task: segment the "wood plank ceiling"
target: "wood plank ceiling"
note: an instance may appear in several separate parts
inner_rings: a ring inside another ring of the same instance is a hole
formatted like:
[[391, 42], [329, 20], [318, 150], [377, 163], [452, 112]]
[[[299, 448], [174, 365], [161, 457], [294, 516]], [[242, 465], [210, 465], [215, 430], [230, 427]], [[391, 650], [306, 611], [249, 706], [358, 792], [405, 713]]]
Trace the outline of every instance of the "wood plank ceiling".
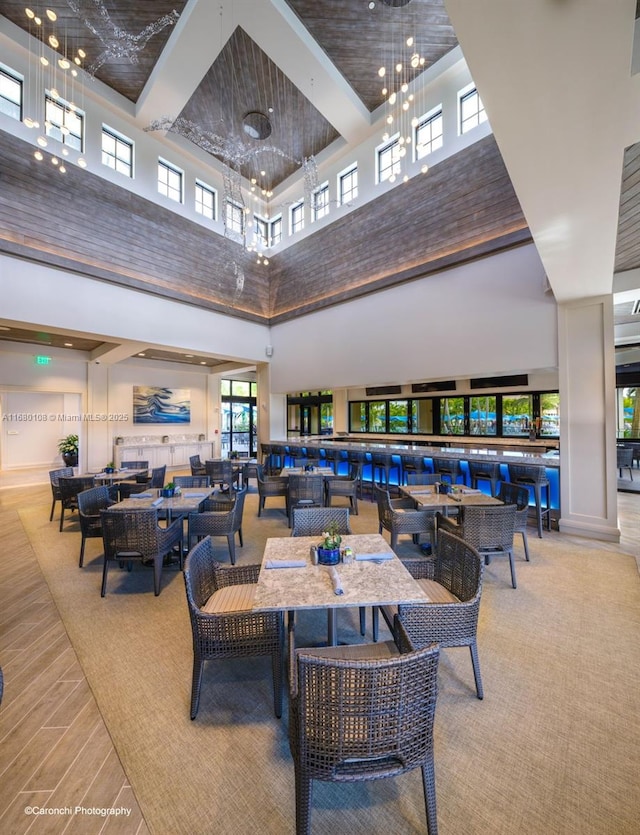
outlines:
[[[14, 218], [22, 216], [19, 206], [5, 204], [5, 211], [14, 216], [4, 234], [4, 249], [49, 253], [61, 263], [74, 262], [92, 274], [198, 303], [255, 320], [276, 321], [429, 271], [434, 265], [465, 260], [479, 247], [478, 254], [509, 241], [527, 239], [528, 230], [504, 168], [488, 190], [494, 202], [473, 198], [475, 215], [458, 211], [457, 201], [444, 200], [449, 225], [439, 224], [438, 235], [425, 224], [414, 241], [423, 250], [415, 258], [410, 247], [403, 262], [381, 272], [372, 256], [358, 262], [368, 273], [339, 270], [330, 272], [324, 262], [326, 232], [308, 237], [274, 258], [267, 274], [248, 267], [253, 296], [238, 295], [237, 262], [228, 250], [234, 245], [226, 239], [206, 246], [201, 265], [180, 263], [182, 247], [178, 242], [169, 254], [170, 270], [154, 268], [153, 257], [137, 264], [126, 259], [121, 266], [108, 259], [86, 241], [47, 241], [46, 226], [34, 226], [17, 229]], [[259, 148], [242, 131], [242, 117], [249, 111], [267, 112], [273, 107], [273, 134], [267, 141], [279, 153], [258, 153], [241, 170], [246, 178], [256, 177], [264, 188], [274, 188], [294, 171], [305, 156], [317, 155], [339, 137], [336, 128], [324, 118], [277, 65], [277, 56], [268, 55], [237, 25], [226, 44], [211, 44], [211, 65], [180, 113], [206, 131], [216, 131]], [[391, 69], [398, 46], [411, 34], [425, 63], [414, 71], [423, 72], [458, 45], [443, 0], [414, 0], [401, 8], [392, 8], [381, 0], [286, 0], [287, 5], [371, 114], [383, 103], [382, 83], [376, 71], [382, 66]], [[94, 0], [37, 0], [31, 7], [44, 18], [46, 8], [56, 11], [62, 51], [71, 57], [81, 46], [87, 53], [87, 65], [105, 57], [105, 46], [134, 42], [147, 26], [165, 15], [185, 13], [187, 0], [107, 0], [103, 3], [106, 18]], [[170, 24], [152, 36], [134, 58], [112, 52], [96, 72], [96, 77], [134, 104], [138, 101], [175, 28]], [[615, 270], [640, 268], [640, 146], [634, 146], [625, 153]], [[406, 184], [418, 206], [425, 194], [448, 195], [452, 186], [442, 181], [453, 170], [464, 173], [475, 154], [486, 155], [491, 149], [491, 164], [497, 172], [498, 149], [492, 141], [479, 150], [430, 173], [429, 181]], [[123, 192], [120, 197], [109, 194], [107, 202], [116, 210], [139, 217], [141, 236], [147, 224], [151, 230], [165, 210], [145, 205]], [[385, 208], [400, 199], [400, 192], [385, 196], [349, 216], [349, 228], [367, 228], [369, 210], [382, 222]], [[25, 15], [25, 0], [0, 0], [0, 14], [33, 35], [35, 26]], [[15, 184], [23, 176], [37, 184], [38, 173], [25, 171], [19, 166], [6, 174]], [[43, 182], [39, 205], [45, 205], [52, 184]], [[105, 200], [105, 190], [89, 184], [87, 193]], [[296, 280], [302, 264], [305, 276], [315, 276], [315, 281]], [[188, 221], [172, 221], [188, 236]], [[211, 270], [212, 257], [219, 260], [219, 269]], [[461, 192], [463, 202], [469, 199], [466, 189]], [[52, 208], [57, 196], [50, 194]], [[120, 226], [114, 219], [114, 234]], [[54, 208], [47, 215], [53, 221]]]

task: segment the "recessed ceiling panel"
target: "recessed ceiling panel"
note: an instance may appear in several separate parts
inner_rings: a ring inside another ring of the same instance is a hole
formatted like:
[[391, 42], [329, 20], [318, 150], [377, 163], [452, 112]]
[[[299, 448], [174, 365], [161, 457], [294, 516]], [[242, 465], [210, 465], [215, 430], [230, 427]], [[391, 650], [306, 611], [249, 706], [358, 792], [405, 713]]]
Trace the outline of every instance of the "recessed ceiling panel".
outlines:
[[[339, 134], [328, 122], [241, 28], [238, 26], [197, 89], [180, 114], [180, 118], [194, 124], [204, 137], [214, 136], [224, 139], [226, 153], [214, 153], [218, 158], [236, 168], [248, 179], [256, 178], [259, 187], [272, 189], [301, 167], [304, 158], [316, 155], [336, 138]], [[248, 123], [257, 123], [257, 117], [246, 118], [248, 114], [262, 114], [268, 121], [271, 129], [253, 133], [265, 133], [265, 139], [256, 138], [243, 127]]]

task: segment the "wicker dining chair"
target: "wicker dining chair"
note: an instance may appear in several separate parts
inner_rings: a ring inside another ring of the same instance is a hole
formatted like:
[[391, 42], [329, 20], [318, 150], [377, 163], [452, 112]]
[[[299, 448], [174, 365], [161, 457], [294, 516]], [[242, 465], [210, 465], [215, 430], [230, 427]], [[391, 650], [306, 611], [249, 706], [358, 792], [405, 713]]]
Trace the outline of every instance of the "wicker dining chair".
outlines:
[[233, 462], [229, 459], [213, 459], [205, 461], [206, 473], [209, 476], [211, 485], [218, 485], [223, 489], [231, 490], [235, 483], [237, 485], [239, 478], [239, 471], [234, 473]]
[[401, 604], [397, 606], [382, 607], [383, 614], [390, 629], [394, 628], [396, 615], [404, 627], [414, 648], [423, 648], [437, 642], [441, 647], [469, 647], [473, 669], [477, 698], [483, 699], [483, 689], [477, 644], [477, 630], [482, 590], [483, 562], [477, 550], [463, 540], [445, 531], [440, 531], [434, 560], [409, 560], [404, 564], [431, 601], [425, 604]]
[[175, 519], [168, 527], [159, 527], [157, 507], [142, 509], [111, 509], [101, 510], [104, 556], [101, 596], [105, 597], [106, 592], [109, 561], [116, 561], [130, 565], [133, 560], [148, 561], [153, 562], [154, 574], [154, 595], [159, 596], [161, 588], [161, 578], [164, 559], [177, 549], [179, 556], [179, 563], [182, 568], [183, 523], [182, 518]]
[[74, 511], [78, 509], [77, 497], [80, 492], [94, 487], [95, 481], [93, 476], [73, 476], [69, 477], [59, 477], [59, 484], [61, 507], [59, 530], [63, 530], [65, 511]]
[[349, 465], [349, 474], [346, 476], [334, 475], [325, 477], [325, 501], [327, 506], [331, 506], [334, 497], [348, 498], [349, 502], [349, 506], [354, 515], [358, 515], [357, 493], [358, 491], [358, 469], [356, 465]]
[[202, 512], [188, 513], [188, 542], [189, 548], [193, 547], [197, 541], [207, 536], [213, 537], [220, 536], [225, 536], [227, 540], [231, 564], [235, 565], [236, 556], [235, 549], [235, 536], [238, 535], [240, 547], [243, 547], [242, 526], [242, 519], [247, 488], [243, 488], [235, 494], [235, 501], [230, 505], [228, 510], [206, 510]]
[[314, 507], [308, 508], [294, 508], [292, 513], [291, 537], [310, 536], [320, 536], [323, 532], [328, 530], [329, 525], [335, 524], [337, 533], [341, 535], [347, 535], [352, 533], [349, 519], [350, 515], [349, 507]]
[[417, 473], [409, 472], [406, 477], [406, 481], [407, 485], [433, 485], [438, 483], [442, 480], [440, 474], [427, 472], [421, 472]]
[[199, 476], [206, 475], [206, 468], [204, 464], [201, 460], [199, 454], [195, 454], [197, 455], [190, 456], [189, 460], [191, 473], [192, 476]]
[[182, 488], [206, 488], [210, 487], [210, 477], [206, 475], [184, 475], [180, 476], [174, 476], [172, 480], [175, 486], [179, 486]]
[[390, 543], [393, 551], [397, 548], [399, 537], [403, 535], [411, 535], [416, 543], [420, 535], [427, 535], [432, 542], [433, 538], [435, 521], [435, 512], [431, 510], [416, 510], [414, 501], [408, 497], [397, 499], [391, 499], [388, 491], [374, 484], [374, 496], [377, 503], [380, 534], [384, 529], [390, 533]]
[[88, 538], [102, 538], [102, 524], [100, 511], [114, 505], [115, 499], [111, 488], [107, 486], [94, 486], [77, 494], [77, 504], [81, 535], [81, 542], [79, 560], [79, 568], [83, 567], [84, 561], [85, 543]]
[[438, 646], [413, 650], [402, 625], [398, 624], [395, 633], [397, 645], [392, 641], [378, 644], [290, 650], [289, 744], [294, 763], [297, 835], [310, 835], [313, 780], [342, 783], [373, 780], [400, 775], [421, 767], [425, 801], [428, 835], [437, 835], [437, 821], [433, 734], [437, 692]]
[[525, 560], [530, 561], [528, 545], [527, 531], [529, 508], [529, 492], [526, 487], [508, 482], [502, 482], [496, 497], [506, 504], [516, 504], [516, 509], [515, 533], [520, 533], [522, 536], [525, 555]]
[[318, 475], [299, 475], [293, 474], [288, 477], [288, 511], [289, 527], [291, 527], [293, 509], [297, 507], [324, 507], [324, 478]]
[[258, 505], [258, 517], [260, 517], [265, 508], [266, 499], [278, 497], [285, 499], [285, 512], [288, 517], [288, 477], [284, 476], [269, 476], [264, 474], [264, 470], [261, 465], [257, 471], [258, 492], [259, 496]]
[[502, 555], [508, 556], [511, 574], [512, 588], [517, 588], [513, 550], [513, 542], [515, 530], [517, 508], [515, 504], [502, 505], [480, 506], [461, 506], [458, 524], [440, 513], [436, 513], [436, 525], [439, 537], [441, 531], [448, 531], [474, 547], [485, 560], [485, 564], [489, 564], [493, 556]]
[[59, 479], [62, 477], [73, 477], [74, 473], [73, 467], [66, 467], [50, 471], [49, 472], [49, 476], [52, 494], [52, 502], [49, 521], [53, 521], [54, 512], [56, 501], [61, 501], [61, 498], [59, 484]]
[[192, 720], [196, 718], [199, 707], [204, 661], [219, 659], [271, 655], [272, 667], [274, 708], [277, 718], [282, 714], [283, 658], [284, 631], [282, 613], [252, 611], [253, 598], [261, 565], [224, 566], [215, 559], [211, 539], [207, 537], [191, 549], [185, 561], [184, 579], [192, 629], [193, 647], [193, 666], [190, 715]]

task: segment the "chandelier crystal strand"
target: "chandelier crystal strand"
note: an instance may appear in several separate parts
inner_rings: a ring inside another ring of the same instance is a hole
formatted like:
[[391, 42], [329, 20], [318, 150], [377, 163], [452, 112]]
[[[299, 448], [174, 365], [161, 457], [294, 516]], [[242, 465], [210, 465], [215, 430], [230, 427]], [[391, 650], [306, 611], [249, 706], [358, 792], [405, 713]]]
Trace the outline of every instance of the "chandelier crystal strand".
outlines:
[[137, 34], [126, 32], [113, 22], [102, 0], [67, 0], [68, 5], [84, 24], [101, 42], [103, 50], [87, 69], [88, 74], [93, 75], [106, 63], [124, 58], [128, 59], [132, 64], [138, 64], [138, 54], [144, 49], [151, 38], [168, 26], [174, 26], [180, 16], [176, 9], [145, 27]]

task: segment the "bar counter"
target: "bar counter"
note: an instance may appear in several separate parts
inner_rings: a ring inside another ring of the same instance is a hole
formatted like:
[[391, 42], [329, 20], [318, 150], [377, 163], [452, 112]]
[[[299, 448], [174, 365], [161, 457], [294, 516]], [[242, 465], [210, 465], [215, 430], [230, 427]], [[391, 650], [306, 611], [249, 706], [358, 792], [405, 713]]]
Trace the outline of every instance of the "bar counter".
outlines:
[[[525, 439], [507, 439], [503, 444], [511, 449], [504, 449], [484, 445], [485, 439], [461, 436], [455, 439], [466, 445], [477, 441], [477, 446], [433, 446], [403, 444], [380, 440], [375, 442], [350, 438], [333, 439], [315, 436], [307, 436], [294, 441], [272, 440], [269, 445], [281, 448], [283, 457], [288, 456], [290, 446], [319, 450], [321, 462], [328, 450], [339, 450], [344, 453], [343, 460], [339, 462], [339, 474], [343, 475], [348, 473], [348, 463], [346, 454], [350, 451], [366, 452], [368, 461], [363, 466], [363, 480], [371, 483], [372, 477], [370, 458], [373, 452], [384, 450], [392, 453], [393, 459], [398, 468], [397, 472], [402, 473], [402, 455], [422, 456], [430, 469], [434, 457], [460, 460], [463, 477], [466, 484], [470, 485], [468, 466], [469, 460], [494, 461], [500, 464], [501, 481], [509, 481], [508, 464], [515, 463], [544, 467], [550, 484], [551, 504], [551, 518], [558, 521], [560, 515], [560, 462], [558, 449], [537, 452], [526, 449], [530, 442]], [[521, 452], [514, 448], [513, 441], [521, 440], [524, 448]], [[482, 489], [488, 492], [488, 485], [482, 481]], [[392, 476], [391, 483], [397, 483], [397, 477]], [[449, 442], [454, 443], [454, 438], [447, 436]], [[499, 439], [491, 439], [495, 444]]]

